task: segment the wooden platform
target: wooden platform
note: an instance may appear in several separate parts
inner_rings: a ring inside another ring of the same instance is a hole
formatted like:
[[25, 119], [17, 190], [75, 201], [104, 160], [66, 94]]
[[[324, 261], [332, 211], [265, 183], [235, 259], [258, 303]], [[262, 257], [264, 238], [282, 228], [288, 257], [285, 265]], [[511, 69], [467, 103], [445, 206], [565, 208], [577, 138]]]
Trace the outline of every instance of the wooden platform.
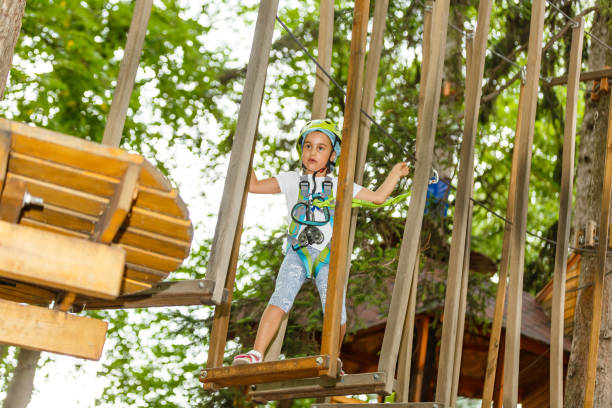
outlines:
[[[413, 402], [411, 403], [386, 403], [364, 404], [342, 404], [341, 406], [344, 408], [362, 408], [366, 405], [369, 405], [370, 407], [393, 408], [446, 408], [444, 404], [440, 403], [432, 402]], [[317, 403], [312, 405], [311, 404], [311, 408], [336, 408], [339, 404]]]
[[380, 394], [384, 393], [386, 387], [387, 377], [384, 372], [376, 372], [372, 373], [350, 374], [331, 379], [321, 378], [313, 378], [301, 379], [290, 381], [269, 383], [252, 386], [249, 395], [253, 400], [262, 403], [275, 400], [321, 397], [344, 395], [369, 394]]
[[[125, 264], [119, 295], [125, 295], [149, 289], [179, 267], [189, 253], [193, 231], [187, 208], [177, 192], [159, 170], [139, 155], [85, 140], [3, 119], [0, 120], [0, 170], [0, 181], [4, 190], [8, 184], [24, 183], [28, 193], [43, 200], [43, 206], [31, 205], [20, 211], [19, 224], [63, 235], [112, 245], [125, 251]], [[39, 305], [50, 305], [60, 291], [56, 288], [9, 277], [0, 273], [0, 298]], [[100, 299], [94, 296], [82, 294], [76, 297], [75, 306], [82, 306]], [[124, 302], [107, 301], [98, 303], [98, 307], [120, 307]]]

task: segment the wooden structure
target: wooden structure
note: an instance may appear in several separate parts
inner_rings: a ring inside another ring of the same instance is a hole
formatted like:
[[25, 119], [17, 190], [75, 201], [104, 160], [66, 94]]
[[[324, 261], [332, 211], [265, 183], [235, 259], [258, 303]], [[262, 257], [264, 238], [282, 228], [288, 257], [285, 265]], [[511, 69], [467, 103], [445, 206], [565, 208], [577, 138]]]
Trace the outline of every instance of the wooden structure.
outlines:
[[[159, 170], [139, 155], [118, 149], [152, 4], [151, 0], [137, 0], [113, 101], [102, 145], [78, 138], [0, 118], [0, 309], [5, 317], [0, 323], [0, 343], [93, 359], [100, 358], [106, 335], [107, 322], [66, 313], [85, 309], [143, 307], [210, 303], [215, 282], [199, 280], [192, 281], [160, 282], [179, 266], [189, 254], [193, 232], [187, 209], [177, 192]], [[227, 298], [226, 290], [221, 292], [221, 302]]]

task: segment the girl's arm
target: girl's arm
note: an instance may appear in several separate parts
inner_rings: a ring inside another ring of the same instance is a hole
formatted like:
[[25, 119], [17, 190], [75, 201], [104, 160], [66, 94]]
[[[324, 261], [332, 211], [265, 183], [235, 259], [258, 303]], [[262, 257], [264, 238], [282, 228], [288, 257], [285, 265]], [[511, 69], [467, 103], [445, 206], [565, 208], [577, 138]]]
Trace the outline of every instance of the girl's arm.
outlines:
[[369, 201], [375, 204], [383, 204], [395, 188], [401, 177], [407, 176], [409, 173], [409, 166], [404, 162], [400, 162], [394, 166], [385, 180], [375, 191], [370, 190], [366, 188], [362, 188], [357, 194], [355, 198], [362, 200]]
[[266, 194], [273, 194], [281, 192], [277, 179], [273, 177], [259, 180], [252, 169], [251, 172], [249, 187], [249, 193]]

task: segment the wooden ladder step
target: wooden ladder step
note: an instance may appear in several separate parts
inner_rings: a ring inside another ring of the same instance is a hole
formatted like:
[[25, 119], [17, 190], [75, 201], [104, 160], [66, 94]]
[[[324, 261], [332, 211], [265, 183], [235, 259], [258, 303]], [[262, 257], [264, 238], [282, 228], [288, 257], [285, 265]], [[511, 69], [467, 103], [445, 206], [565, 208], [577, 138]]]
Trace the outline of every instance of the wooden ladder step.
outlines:
[[327, 355], [320, 355], [283, 360], [214, 368], [206, 368], [202, 370], [200, 377], [201, 382], [219, 387], [239, 386], [303, 378], [319, 377], [328, 371], [330, 363], [330, 357]]
[[349, 395], [364, 394], [377, 394], [384, 395], [387, 381], [387, 376], [385, 372], [374, 372], [372, 373], [348, 374], [341, 377], [328, 379], [326, 378], [315, 378], [299, 379], [291, 381], [279, 382], [256, 385], [252, 386], [249, 396], [255, 401], [263, 403], [270, 401], [287, 399], [308, 398]]
[[[408, 403], [382, 403], [366, 404], [371, 407], [392, 408], [446, 408], [445, 404], [434, 402], [412, 402]], [[311, 408], [337, 408], [339, 404], [331, 403], [316, 403], [312, 405], [311, 404]], [[353, 404], [349, 403], [340, 405], [345, 408], [363, 408], [365, 404]]]
[[96, 361], [100, 359], [106, 337], [108, 323], [97, 319], [72, 315], [67, 313], [36, 306], [25, 305], [0, 299], [0, 343], [21, 347], [28, 349], [52, 352]]

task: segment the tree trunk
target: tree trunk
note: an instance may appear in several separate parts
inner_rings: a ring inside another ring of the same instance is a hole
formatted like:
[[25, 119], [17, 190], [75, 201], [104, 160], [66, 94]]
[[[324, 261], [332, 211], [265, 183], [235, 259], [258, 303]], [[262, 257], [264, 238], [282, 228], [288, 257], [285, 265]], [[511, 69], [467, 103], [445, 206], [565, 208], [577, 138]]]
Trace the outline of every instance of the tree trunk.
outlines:
[[38, 361], [40, 357], [41, 352], [22, 349], [19, 351], [18, 363], [7, 391], [7, 395], [2, 408], [26, 408], [30, 401], [33, 389], [33, 383]]
[[[574, 213], [574, 233], [585, 225], [588, 220], [593, 220], [599, 223], [603, 182], [603, 178], [610, 98], [609, 94], [602, 94], [598, 101], [592, 101], [589, 93], [586, 103], [584, 116], [580, 132], [580, 145], [578, 169], [576, 179], [576, 205]], [[574, 328], [571, 352], [567, 374], [565, 394], [565, 407], [578, 407], [583, 405], [586, 374], [586, 366], [589, 344], [589, 334], [592, 317], [593, 288], [589, 287], [578, 292], [574, 321]], [[612, 322], [610, 322], [610, 276], [605, 279], [603, 303], [594, 405], [596, 407], [612, 407]], [[599, 0], [597, 4], [599, 8], [592, 31], [594, 35], [608, 43], [611, 39], [607, 28], [612, 0]], [[580, 287], [592, 283], [597, 266], [597, 257], [595, 253], [583, 253], [581, 259]], [[606, 50], [598, 41], [590, 41], [589, 60], [589, 70], [599, 69], [612, 64], [610, 60], [606, 61]], [[610, 265], [608, 256], [608, 271]]]
[[2, 0], [0, 3], [0, 100], [2, 100], [11, 65], [14, 50], [19, 34], [26, 1], [24, 0]]

